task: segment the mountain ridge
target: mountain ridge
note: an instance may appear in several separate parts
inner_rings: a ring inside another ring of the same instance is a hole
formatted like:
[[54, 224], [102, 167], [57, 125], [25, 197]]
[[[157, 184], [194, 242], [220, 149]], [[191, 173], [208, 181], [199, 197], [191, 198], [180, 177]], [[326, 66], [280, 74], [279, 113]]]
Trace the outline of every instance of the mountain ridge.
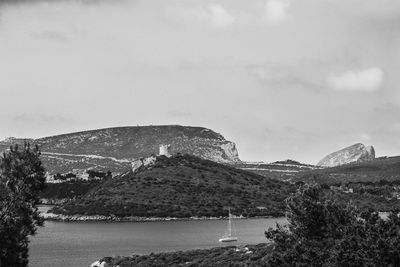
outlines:
[[219, 162], [241, 162], [235, 143], [227, 140], [219, 133], [204, 127], [173, 125], [150, 125], [148, 126], [129, 126], [95, 129], [50, 136], [35, 139], [23, 138], [10, 138], [0, 141], [0, 150], [6, 150], [10, 145], [27, 141], [40, 147], [44, 164], [50, 175], [71, 172], [83, 173], [87, 169], [109, 170], [118, 173], [129, 168], [132, 160], [158, 153], [160, 144], [171, 144], [171, 153], [186, 153]]

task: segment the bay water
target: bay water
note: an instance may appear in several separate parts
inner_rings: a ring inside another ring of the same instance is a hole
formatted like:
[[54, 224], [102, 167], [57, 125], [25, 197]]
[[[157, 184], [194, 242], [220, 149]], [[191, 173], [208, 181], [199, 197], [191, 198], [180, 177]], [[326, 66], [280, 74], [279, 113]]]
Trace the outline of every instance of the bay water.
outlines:
[[[127, 256], [134, 254], [147, 254], [153, 252], [159, 252], [185, 250], [216, 247], [225, 245], [218, 242], [219, 238], [224, 234], [227, 226], [227, 220], [193, 220], [189, 221], [130, 222], [62, 222], [46, 221], [44, 227], [40, 227], [37, 234], [31, 238], [30, 249], [30, 267], [51, 267], [55, 266], [62, 267], [70, 266], [77, 267], [88, 267], [93, 262], [103, 257], [120, 255]], [[233, 219], [238, 241], [227, 245], [236, 245], [255, 244], [267, 242], [263, 232], [270, 227], [275, 227], [276, 223], [285, 224], [286, 218], [263, 218], [261, 219]]]

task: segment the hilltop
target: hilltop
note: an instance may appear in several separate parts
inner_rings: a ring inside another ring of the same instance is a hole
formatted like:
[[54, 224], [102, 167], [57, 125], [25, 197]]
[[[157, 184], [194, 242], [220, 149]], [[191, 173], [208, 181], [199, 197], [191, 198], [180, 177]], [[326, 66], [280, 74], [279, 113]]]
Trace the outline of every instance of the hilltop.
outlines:
[[28, 139], [8, 138], [0, 142], [0, 152], [6, 149], [13, 144], [20, 144], [26, 141], [39, 146], [42, 152], [42, 160], [49, 174], [64, 173], [73, 172], [80, 175], [88, 169], [94, 169], [119, 173], [130, 168], [130, 163], [135, 159], [158, 153], [160, 144], [171, 144], [171, 153], [184, 153], [219, 162], [239, 162], [240, 160], [234, 143], [227, 140], [220, 134], [206, 128], [175, 125], [164, 125], [162, 126], [136, 126], [109, 128], [70, 133], [36, 139]]
[[119, 217], [133, 216], [150, 217], [171, 217], [186, 218], [194, 216], [199, 217], [205, 216], [210, 217], [227, 216], [226, 208], [230, 206], [234, 214], [248, 217], [257, 216], [284, 216], [284, 199], [295, 190], [294, 185], [267, 178], [253, 173], [190, 155], [176, 155], [171, 157], [160, 156], [152, 163], [108, 180], [94, 188], [82, 197], [55, 207], [52, 212], [67, 215], [77, 214], [88, 215], [115, 215]]

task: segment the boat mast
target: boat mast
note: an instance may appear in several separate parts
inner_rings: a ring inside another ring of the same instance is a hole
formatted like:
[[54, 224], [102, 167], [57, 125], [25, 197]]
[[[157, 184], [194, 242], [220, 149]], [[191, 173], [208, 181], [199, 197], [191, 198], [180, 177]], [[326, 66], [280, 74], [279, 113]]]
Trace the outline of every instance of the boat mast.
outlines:
[[228, 225], [229, 231], [228, 235], [230, 238], [231, 234], [231, 218], [230, 207], [228, 208], [229, 212], [229, 220]]

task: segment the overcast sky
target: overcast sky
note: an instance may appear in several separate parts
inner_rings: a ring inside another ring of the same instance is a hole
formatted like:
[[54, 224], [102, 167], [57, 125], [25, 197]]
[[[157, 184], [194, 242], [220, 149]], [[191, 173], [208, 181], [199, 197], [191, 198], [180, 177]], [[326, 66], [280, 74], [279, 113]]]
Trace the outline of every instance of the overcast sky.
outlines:
[[400, 155], [400, 0], [214, 0], [170, 0], [34, 1], [0, 1], [0, 137], [40, 137], [82, 130], [126, 125], [175, 124], [209, 127], [236, 143], [242, 160], [255, 161], [274, 161], [288, 158], [314, 164], [328, 153], [357, 142], [374, 145], [378, 155]]

